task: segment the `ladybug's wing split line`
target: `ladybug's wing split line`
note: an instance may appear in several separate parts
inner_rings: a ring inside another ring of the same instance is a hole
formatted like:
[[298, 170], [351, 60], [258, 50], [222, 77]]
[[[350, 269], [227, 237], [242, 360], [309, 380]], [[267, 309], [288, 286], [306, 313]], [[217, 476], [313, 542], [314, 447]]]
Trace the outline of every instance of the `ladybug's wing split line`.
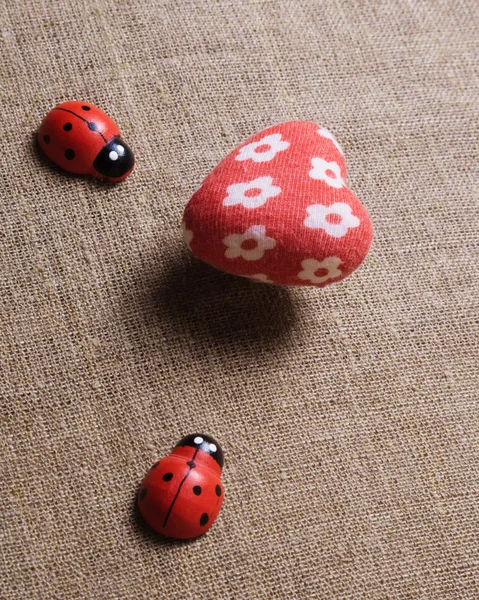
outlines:
[[187, 464], [189, 465], [189, 469], [182, 480], [179, 485], [176, 493], [166, 515], [163, 523], [163, 527], [165, 527], [167, 522], [169, 518], [174, 505], [178, 497], [184, 483], [190, 474], [193, 468], [195, 468], [194, 460], [200, 448], [197, 448], [191, 460]]
[[59, 107], [55, 107], [55, 110], [60, 110], [71, 114], [75, 116], [85, 122], [88, 126], [90, 130], [94, 131], [100, 135], [106, 144], [107, 140], [103, 135], [96, 127], [92, 128], [93, 125], [94, 127], [94, 123], [89, 122], [88, 120], [74, 112], [70, 110], [63, 108]]

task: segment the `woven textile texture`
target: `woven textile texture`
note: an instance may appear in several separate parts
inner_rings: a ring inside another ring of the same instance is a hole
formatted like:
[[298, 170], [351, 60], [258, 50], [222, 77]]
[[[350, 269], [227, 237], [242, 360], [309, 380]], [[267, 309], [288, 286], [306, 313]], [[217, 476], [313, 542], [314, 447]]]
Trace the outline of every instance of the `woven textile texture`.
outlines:
[[[140, 0], [0, 1], [1, 177], [1, 504], [1, 599], [167, 599], [476, 600], [479, 596], [479, 345], [478, 50], [479, 8], [474, 0], [415, 1], [305, 0]], [[187, 250], [180, 231], [182, 211], [197, 185], [224, 156], [254, 133], [273, 124], [297, 119], [316, 122], [332, 131], [345, 151], [349, 185], [368, 209], [376, 234], [365, 264], [344, 281], [324, 288], [285, 289], [227, 275], [197, 261]], [[223, 446], [225, 499], [219, 518], [207, 534], [190, 543], [166, 542], [143, 525], [134, 507], [137, 488], [148, 468], [184, 435], [198, 431], [213, 435]], [[73, 98], [89, 101], [103, 109], [118, 123], [138, 162], [132, 176], [117, 186], [65, 174], [40, 156], [33, 139], [44, 116], [56, 103]]]

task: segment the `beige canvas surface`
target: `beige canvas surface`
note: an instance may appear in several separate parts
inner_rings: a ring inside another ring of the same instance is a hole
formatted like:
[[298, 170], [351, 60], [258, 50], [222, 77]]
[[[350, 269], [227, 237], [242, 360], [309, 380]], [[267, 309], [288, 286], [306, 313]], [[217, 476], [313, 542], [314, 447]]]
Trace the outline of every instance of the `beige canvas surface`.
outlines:
[[[479, 599], [478, 132], [478, 5], [470, 1], [205, 1], [92, 0], [80, 2], [1, 1], [0, 223], [2, 395], [1, 444], [1, 599], [168, 599], [475, 600]], [[182, 210], [199, 181], [236, 145], [264, 126], [290, 119], [314, 120], [334, 132], [345, 150], [351, 188], [369, 209], [376, 236], [365, 264], [345, 282], [323, 289], [281, 289], [225, 275], [193, 260], [179, 234]], [[150, 465], [187, 433], [207, 432], [219, 440], [225, 452], [225, 503], [216, 524], [205, 536], [190, 543], [167, 543], [145, 527], [133, 508], [138, 485]], [[118, 187], [65, 175], [39, 156], [33, 137], [44, 115], [58, 102], [73, 98], [88, 100], [103, 108], [117, 121], [138, 159], [135, 173]]]

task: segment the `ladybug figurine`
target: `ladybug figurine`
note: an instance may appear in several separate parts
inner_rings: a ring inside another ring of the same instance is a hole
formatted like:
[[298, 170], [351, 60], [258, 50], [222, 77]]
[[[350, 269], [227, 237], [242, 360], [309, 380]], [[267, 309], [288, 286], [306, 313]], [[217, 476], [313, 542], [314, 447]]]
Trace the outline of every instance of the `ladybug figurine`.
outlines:
[[67, 171], [78, 174], [90, 174], [99, 179], [115, 182], [125, 179], [134, 168], [134, 156], [131, 150], [123, 141], [120, 136], [120, 131], [116, 123], [101, 110], [93, 105], [82, 101], [68, 101], [58, 105], [48, 113], [42, 123], [38, 132], [38, 142], [43, 152], [55, 163]]
[[139, 511], [151, 527], [165, 536], [181, 539], [195, 538], [206, 532], [216, 519], [223, 501], [223, 488], [221, 482], [221, 476], [223, 464], [223, 454], [220, 446], [214, 439], [203, 434], [192, 434], [182, 439], [173, 450], [171, 454], [155, 463], [142, 482], [138, 496]]

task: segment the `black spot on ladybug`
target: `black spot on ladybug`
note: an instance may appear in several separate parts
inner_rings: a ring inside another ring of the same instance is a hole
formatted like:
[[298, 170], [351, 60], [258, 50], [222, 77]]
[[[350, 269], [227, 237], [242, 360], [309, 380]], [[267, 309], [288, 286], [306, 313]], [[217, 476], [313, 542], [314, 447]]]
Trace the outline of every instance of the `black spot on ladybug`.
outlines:
[[221, 496], [222, 491], [220, 485], [216, 485], [215, 491], [217, 496]]
[[188, 460], [187, 465], [192, 469], [196, 467], [196, 463], [193, 461], [189, 461]]
[[139, 497], [140, 501], [142, 501], [145, 497], [147, 493], [147, 488], [143, 488], [140, 492]]
[[45, 144], [49, 144], [50, 140], [50, 136], [48, 135], [44, 135], [43, 138], [43, 140]]
[[159, 464], [160, 461], [156, 461], [158, 462], [154, 463], [150, 469], [151, 470], [155, 469]]
[[193, 493], [198, 496], [201, 495], [202, 491], [202, 490], [201, 486], [197, 485], [193, 487]]
[[82, 110], [86, 111], [90, 111], [90, 107], [86, 105], [84, 105], [80, 108], [82, 108]]
[[92, 131], [97, 131], [97, 127], [95, 123], [93, 122], [88, 122], [88, 128]]
[[65, 158], [68, 160], [73, 160], [75, 156], [75, 152], [71, 149], [67, 149], [64, 154]]
[[169, 473], [164, 474], [162, 479], [166, 482], [170, 481], [173, 477], [173, 475], [170, 471]]
[[72, 127], [72, 124], [70, 122], [66, 122], [68, 123], [65, 123], [63, 127], [64, 131], [71, 131]]
[[200, 522], [200, 526], [205, 526], [208, 522], [209, 518], [206, 512], [201, 515]]

